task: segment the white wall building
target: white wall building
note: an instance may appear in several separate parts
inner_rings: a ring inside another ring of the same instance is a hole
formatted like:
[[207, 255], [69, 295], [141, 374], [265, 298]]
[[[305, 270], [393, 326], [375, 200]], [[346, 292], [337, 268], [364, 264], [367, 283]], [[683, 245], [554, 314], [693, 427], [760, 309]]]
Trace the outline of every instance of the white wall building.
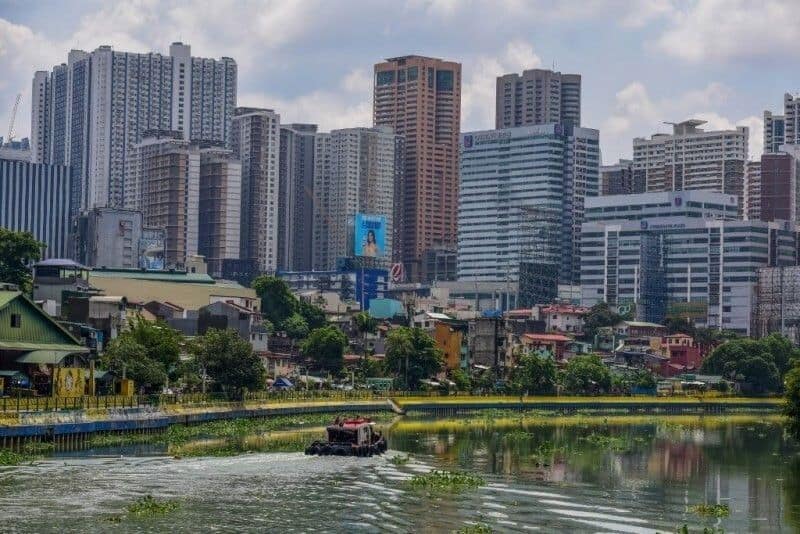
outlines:
[[145, 130], [174, 130], [182, 132], [184, 139], [230, 143], [231, 121], [236, 102], [237, 82], [237, 65], [230, 57], [218, 60], [191, 57], [189, 45], [173, 42], [168, 56], [153, 52], [144, 54], [113, 51], [110, 46], [102, 46], [89, 53], [75, 49], [69, 53], [68, 63], [54, 67], [51, 73], [40, 71], [34, 75], [32, 91], [32, 122], [33, 156], [36, 161], [68, 164], [76, 178], [73, 189], [74, 210], [101, 206], [122, 207], [126, 160], [132, 147], [141, 140]]
[[650, 139], [634, 138], [633, 143], [634, 181], [645, 184], [647, 192], [691, 190], [706, 190], [735, 195], [741, 208], [743, 201], [744, 165], [748, 158], [748, 127], [738, 127], [734, 130], [707, 131], [697, 128], [706, 121], [692, 119], [673, 125], [673, 134], [655, 134]]
[[402, 137], [395, 135], [390, 127], [380, 126], [373, 128], [352, 128], [317, 134], [315, 142], [314, 195], [313, 270], [335, 270], [337, 259], [354, 256], [354, 221], [357, 213], [386, 217], [385, 247], [384, 256], [387, 260], [392, 257], [392, 247], [395, 183], [398, 173], [402, 172], [402, 166], [398, 164], [398, 151], [402, 150]]

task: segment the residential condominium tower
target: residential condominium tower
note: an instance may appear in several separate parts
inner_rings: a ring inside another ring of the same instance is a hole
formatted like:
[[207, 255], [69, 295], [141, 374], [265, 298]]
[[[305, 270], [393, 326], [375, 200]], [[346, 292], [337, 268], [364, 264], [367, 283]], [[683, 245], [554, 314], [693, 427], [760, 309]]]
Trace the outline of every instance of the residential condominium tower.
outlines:
[[780, 146], [786, 143], [785, 128], [785, 116], [781, 115], [774, 115], [768, 111], [764, 111], [763, 120], [763, 153], [774, 153], [779, 151]]
[[673, 125], [673, 134], [655, 134], [650, 139], [634, 138], [633, 146], [634, 181], [645, 184], [648, 192], [691, 190], [705, 190], [734, 195], [738, 200], [738, 206], [743, 207], [744, 169], [748, 154], [748, 127], [738, 127], [734, 130], [707, 131], [697, 128], [706, 121], [692, 119]]
[[620, 159], [619, 162], [611, 165], [605, 165], [600, 167], [601, 182], [600, 191], [600, 195], [610, 195], [629, 194], [645, 192], [645, 184], [641, 181], [634, 181], [633, 164], [631, 160]]
[[35, 161], [69, 164], [74, 174], [73, 201], [76, 210], [100, 206], [120, 207], [123, 203], [124, 175], [128, 155], [147, 130], [178, 130], [186, 140], [230, 142], [231, 121], [236, 102], [237, 82], [237, 65], [231, 57], [218, 60], [191, 57], [189, 45], [173, 42], [168, 56], [153, 52], [144, 54], [113, 51], [110, 46], [102, 46], [89, 53], [77, 50], [69, 52], [68, 63], [56, 66], [49, 72], [39, 71], [34, 75], [32, 91], [32, 153]]
[[395, 182], [402, 171], [402, 137], [394, 134], [389, 127], [352, 128], [317, 134], [315, 139], [313, 251], [313, 270], [334, 270], [339, 259], [362, 255], [355, 247], [355, 222], [357, 214], [384, 217], [386, 222], [384, 230], [384, 249], [376, 253], [378, 264], [387, 262], [392, 258]]
[[280, 127], [280, 150], [278, 220], [278, 269], [285, 271], [308, 271], [312, 269], [312, 259], [314, 187], [314, 150], [317, 126], [312, 124], [289, 124]]
[[278, 230], [280, 143], [280, 116], [271, 109], [247, 108], [236, 108], [233, 124], [232, 144], [235, 157], [241, 161], [241, 213], [240, 258], [249, 265], [248, 269], [253, 274], [276, 271], [278, 264]]
[[395, 133], [405, 137], [405, 166], [399, 199], [401, 204], [398, 214], [403, 223], [398, 225], [399, 239], [395, 246], [401, 249], [400, 257], [410, 280], [414, 281], [423, 279], [423, 259], [427, 250], [454, 246], [457, 232], [458, 162], [458, 149], [461, 114], [461, 67], [459, 63], [421, 56], [405, 56], [389, 59], [374, 66], [375, 77], [373, 119], [376, 126], [386, 125], [393, 128]]
[[223, 276], [226, 260], [238, 260], [240, 256], [240, 233], [249, 224], [242, 224], [241, 210], [242, 204], [242, 167], [239, 161], [233, 158], [232, 151], [216, 146], [200, 146], [198, 225], [198, 253], [205, 258], [209, 275], [219, 278]]
[[743, 210], [744, 218], [751, 220], [761, 220], [761, 204], [762, 176], [761, 172], [762, 164], [760, 159], [753, 161], [748, 161], [745, 166], [744, 189], [744, 205]]
[[581, 126], [581, 76], [577, 74], [567, 74], [541, 69], [529, 69], [520, 74], [506, 74], [497, 78], [496, 87], [496, 129], [539, 124], [558, 123]]
[[586, 197], [597, 196], [599, 192], [599, 134], [598, 130], [553, 124], [466, 133], [461, 136], [461, 180], [459, 191], [458, 280], [518, 281], [523, 264], [553, 264], [557, 270], [557, 282], [563, 284], [577, 283], [579, 279], [580, 235]]
[[738, 207], [736, 196], [704, 191], [684, 191], [590, 198], [586, 203], [586, 220], [582, 227], [581, 271], [582, 305], [590, 306], [604, 301], [613, 306], [632, 305], [638, 320], [661, 322], [668, 318], [689, 320], [699, 327], [732, 330], [747, 336], [752, 330], [759, 268], [776, 265], [794, 265], [797, 251], [797, 233], [789, 223], [738, 220]]

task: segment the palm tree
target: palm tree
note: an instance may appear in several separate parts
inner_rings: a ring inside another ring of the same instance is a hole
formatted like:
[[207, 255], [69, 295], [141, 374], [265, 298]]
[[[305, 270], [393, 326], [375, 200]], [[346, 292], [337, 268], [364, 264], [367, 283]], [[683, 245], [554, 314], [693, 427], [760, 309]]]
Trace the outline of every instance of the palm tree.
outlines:
[[376, 319], [374, 318], [367, 312], [362, 311], [354, 315], [353, 319], [357, 331], [361, 333], [362, 337], [363, 351], [363, 361], [367, 360], [367, 334], [376, 332], [378, 323]]

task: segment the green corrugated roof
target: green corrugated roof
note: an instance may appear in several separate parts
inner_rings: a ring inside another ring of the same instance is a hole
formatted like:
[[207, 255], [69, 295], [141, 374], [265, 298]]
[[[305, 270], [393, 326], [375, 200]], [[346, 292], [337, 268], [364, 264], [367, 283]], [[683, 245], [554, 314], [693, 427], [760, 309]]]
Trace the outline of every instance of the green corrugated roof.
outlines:
[[[0, 291], [4, 304], [0, 306], [0, 348], [5, 348], [13, 350], [35, 350], [52, 348], [57, 350], [70, 350], [78, 352], [85, 352], [86, 350], [75, 337], [26, 296], [18, 291]], [[20, 327], [11, 327], [11, 316], [15, 314], [20, 314], [22, 319]]]
[[16, 297], [22, 293], [18, 291], [0, 291], [0, 309], [4, 307]]
[[207, 274], [159, 271], [123, 270], [106, 270], [98, 269], [90, 271], [89, 277], [108, 278], [118, 278], [157, 281], [164, 281], [182, 283], [191, 283], [214, 284], [215, 282], [213, 278]]
[[59, 344], [55, 344], [13, 341], [0, 340], [0, 350], [29, 351], [37, 351], [41, 350], [48, 351], [57, 351], [73, 353], [89, 353], [89, 348], [81, 345]]

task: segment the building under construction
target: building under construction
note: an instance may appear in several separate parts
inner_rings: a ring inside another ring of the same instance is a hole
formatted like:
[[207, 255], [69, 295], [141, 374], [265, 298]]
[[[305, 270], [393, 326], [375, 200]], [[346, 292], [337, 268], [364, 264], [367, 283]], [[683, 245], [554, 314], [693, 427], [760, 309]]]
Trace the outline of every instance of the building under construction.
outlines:
[[523, 239], [520, 250], [519, 275], [519, 306], [529, 307], [539, 304], [555, 302], [558, 296], [559, 270], [559, 253], [561, 245], [558, 231], [561, 215], [557, 209], [540, 206], [521, 206], [522, 233]]
[[758, 269], [758, 281], [756, 305], [754, 316], [754, 331], [757, 337], [763, 337], [775, 332], [780, 333], [792, 340], [793, 344], [800, 345], [800, 266], [790, 266], [786, 267], [770, 267]]

